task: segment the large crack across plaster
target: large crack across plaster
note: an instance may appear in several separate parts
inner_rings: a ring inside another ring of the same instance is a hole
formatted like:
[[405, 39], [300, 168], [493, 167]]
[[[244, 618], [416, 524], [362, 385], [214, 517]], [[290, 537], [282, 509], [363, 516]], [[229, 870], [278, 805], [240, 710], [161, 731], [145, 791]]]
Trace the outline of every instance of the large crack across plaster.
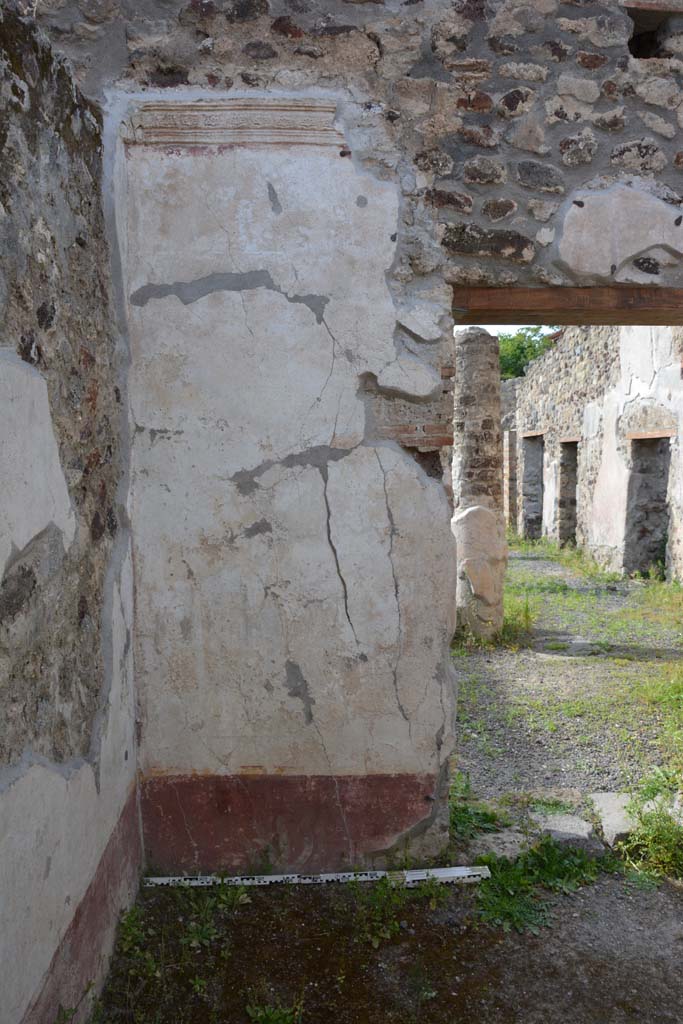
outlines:
[[326, 510], [326, 526], [328, 542], [334, 558], [336, 569], [342, 588], [345, 614], [357, 645], [359, 644], [358, 638], [350, 616], [349, 608], [348, 591], [347, 585], [342, 573], [338, 553], [332, 537], [331, 526], [331, 510], [328, 493], [328, 470], [327, 463], [318, 467], [323, 481], [323, 493]]
[[194, 280], [185, 282], [181, 281], [165, 284], [146, 284], [131, 294], [130, 301], [132, 306], [143, 307], [151, 300], [175, 296], [185, 305], [189, 305], [211, 294], [222, 291], [239, 293], [263, 288], [281, 295], [290, 303], [305, 305], [314, 315], [318, 324], [323, 323], [325, 307], [330, 300], [328, 296], [313, 294], [298, 294], [290, 295], [277, 285], [268, 270], [253, 270], [244, 272], [216, 272]]
[[398, 653], [393, 668], [393, 681], [397, 704], [403, 718], [408, 723], [409, 737], [411, 734], [411, 723], [400, 699], [398, 685], [398, 669], [403, 651], [403, 635], [401, 605], [399, 595], [399, 586], [393, 559], [394, 538], [397, 532], [393, 515], [389, 501], [386, 479], [386, 473], [377, 449], [375, 447], [374, 451], [383, 479], [383, 487], [387, 516], [390, 528], [390, 537], [388, 557], [391, 567], [398, 620]]

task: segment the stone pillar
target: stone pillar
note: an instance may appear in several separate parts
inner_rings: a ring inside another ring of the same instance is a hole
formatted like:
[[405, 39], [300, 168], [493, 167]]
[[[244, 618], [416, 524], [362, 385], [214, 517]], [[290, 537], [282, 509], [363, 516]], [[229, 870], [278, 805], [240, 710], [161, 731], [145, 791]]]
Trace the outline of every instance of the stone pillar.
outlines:
[[499, 355], [498, 339], [481, 328], [471, 327], [455, 333], [454, 436], [453, 459], [454, 514], [451, 525], [456, 539], [458, 565], [456, 605], [458, 626], [469, 629], [476, 636], [487, 638], [501, 630], [503, 618], [503, 583], [507, 557], [503, 508], [503, 457]]
[[517, 430], [505, 430], [503, 434], [504, 491], [503, 496], [503, 507], [506, 524], [516, 531], [517, 524]]

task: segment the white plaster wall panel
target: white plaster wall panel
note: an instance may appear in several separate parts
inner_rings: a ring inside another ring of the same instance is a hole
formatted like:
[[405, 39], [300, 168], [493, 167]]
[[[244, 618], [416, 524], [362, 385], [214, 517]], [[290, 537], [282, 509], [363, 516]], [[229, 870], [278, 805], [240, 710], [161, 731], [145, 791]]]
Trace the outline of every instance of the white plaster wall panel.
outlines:
[[622, 379], [621, 386], [627, 392], [632, 395], [636, 393], [645, 393], [651, 385], [654, 372], [652, 340], [652, 327], [622, 327], [620, 334], [620, 350]]
[[12, 351], [0, 350], [0, 476], [2, 482], [2, 497], [0, 501], [0, 570], [4, 568], [13, 550], [21, 550], [35, 536], [52, 522], [63, 532], [65, 549], [69, 547], [75, 532], [75, 519], [61, 465], [51, 419], [46, 382], [39, 372]]
[[34, 764], [0, 788], [0, 929], [0, 990], [3, 994], [0, 1015], [1, 1024], [16, 1024], [36, 991], [36, 980], [46, 976], [52, 959], [97, 868], [104, 849], [130, 793], [136, 770], [130, 631], [132, 627], [132, 566], [129, 552], [114, 590], [110, 624], [113, 652], [113, 675], [102, 723], [97, 769], [91, 763], [73, 762], [62, 767]]
[[173, 150], [132, 146], [126, 160], [127, 195], [119, 195], [120, 215], [125, 217], [132, 366], [130, 391], [134, 430], [132, 512], [136, 541], [137, 661], [144, 725], [143, 766], [147, 771], [236, 773], [253, 770], [294, 774], [435, 772], [450, 740], [453, 698], [447, 664], [456, 573], [443, 553], [452, 546], [444, 490], [402, 452], [362, 445], [366, 412], [358, 391], [360, 374], [371, 372], [389, 387], [423, 397], [440, 382], [419, 360], [398, 356], [392, 336], [397, 319], [385, 277], [392, 263], [398, 211], [397, 188], [359, 171], [336, 146]]
[[606, 397], [603, 410], [603, 439], [601, 460], [594, 490], [588, 528], [588, 544], [599, 552], [610, 549], [612, 559], [619, 560], [623, 547], [629, 472], [617, 444], [617, 422], [620, 410], [618, 400], [614, 393], [609, 393]]
[[557, 511], [559, 496], [559, 460], [549, 457], [548, 452], [544, 451], [542, 531], [543, 535], [557, 540]]

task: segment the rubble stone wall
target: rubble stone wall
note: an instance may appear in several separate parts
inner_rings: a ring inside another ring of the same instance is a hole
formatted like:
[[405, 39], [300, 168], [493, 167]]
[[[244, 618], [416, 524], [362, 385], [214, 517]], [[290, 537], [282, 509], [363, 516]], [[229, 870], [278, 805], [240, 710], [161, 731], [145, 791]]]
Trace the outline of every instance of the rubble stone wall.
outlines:
[[[566, 329], [554, 347], [530, 365], [517, 390], [518, 477], [519, 529], [523, 532], [523, 470], [530, 435], [542, 435], [544, 451], [542, 532], [558, 542], [563, 536], [562, 442], [578, 443], [577, 509], [576, 540], [603, 564], [616, 571], [632, 571], [658, 559], [663, 536], [666, 540], [665, 558], [668, 575], [679, 580], [683, 575], [683, 469], [680, 444], [683, 391], [681, 376], [683, 333], [680, 328], [652, 327], [575, 327]], [[660, 522], [668, 517], [667, 527]]]
[[0, 984], [2, 1021], [54, 1021], [60, 1001], [68, 1008], [79, 1003], [88, 982], [102, 979], [118, 913], [136, 889], [140, 855], [134, 784], [136, 757], [132, 679], [132, 577], [122, 454], [123, 396], [110, 297], [110, 270], [101, 203], [102, 145], [100, 111], [80, 94], [65, 63], [11, 4], [0, 10], [0, 436], [0, 908]]
[[[679, 221], [683, 163], [679, 134], [683, 118], [683, 38], [677, 18], [664, 21], [653, 57], [638, 57], [628, 47], [636, 27], [626, 8], [638, 8], [638, 1], [476, 0], [359, 3], [342, 0], [120, 0], [39, 0], [29, 5], [73, 62], [86, 93], [98, 97], [114, 83], [142, 89], [191, 87], [220, 95], [263, 90], [350, 89], [363, 103], [362, 117], [349, 141], [347, 157], [399, 182], [403, 203], [397, 230], [396, 278], [404, 283], [433, 280], [479, 285], [632, 283], [680, 285], [683, 233]], [[409, 330], [407, 344], [435, 352], [436, 339]]]

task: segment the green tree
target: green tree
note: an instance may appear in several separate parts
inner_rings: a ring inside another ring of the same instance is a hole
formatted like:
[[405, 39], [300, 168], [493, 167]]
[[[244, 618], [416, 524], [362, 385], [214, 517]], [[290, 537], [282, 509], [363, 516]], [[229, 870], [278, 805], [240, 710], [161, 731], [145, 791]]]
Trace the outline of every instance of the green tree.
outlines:
[[524, 375], [526, 368], [531, 361], [545, 352], [553, 345], [555, 340], [553, 333], [558, 328], [541, 326], [525, 326], [520, 328], [514, 333], [499, 333], [501, 378], [504, 380]]

